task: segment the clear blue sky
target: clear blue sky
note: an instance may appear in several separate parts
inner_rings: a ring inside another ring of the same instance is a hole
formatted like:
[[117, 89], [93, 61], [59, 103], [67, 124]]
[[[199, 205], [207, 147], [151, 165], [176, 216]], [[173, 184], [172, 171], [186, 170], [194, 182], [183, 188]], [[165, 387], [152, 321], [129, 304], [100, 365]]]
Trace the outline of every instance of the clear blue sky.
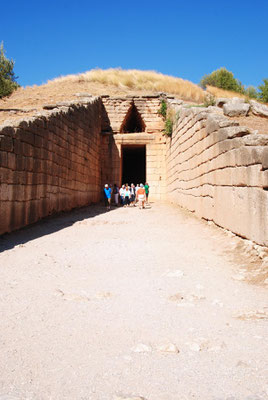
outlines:
[[268, 78], [268, 0], [220, 0], [181, 0], [137, 0], [133, 1], [123, 0], [106, 1], [76, 0], [48, 0], [44, 1], [34, 0], [15, 0], [6, 2], [2, 1], [0, 7], [0, 41], [4, 41], [7, 57], [15, 59], [15, 72], [19, 77], [19, 82], [22, 86], [45, 83], [49, 79], [62, 75], [82, 72], [97, 67], [105, 69], [111, 67], [120, 67], [127, 69], [155, 70], [167, 74], [180, 77], [198, 83], [203, 75], [223, 66], [232, 71], [243, 84], [256, 86], [262, 83], [262, 78]]

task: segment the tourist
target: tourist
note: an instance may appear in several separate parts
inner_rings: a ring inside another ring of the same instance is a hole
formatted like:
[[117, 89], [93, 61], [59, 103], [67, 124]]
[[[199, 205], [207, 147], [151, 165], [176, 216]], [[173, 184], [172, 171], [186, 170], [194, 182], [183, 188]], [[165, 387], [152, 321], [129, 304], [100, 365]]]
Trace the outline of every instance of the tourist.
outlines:
[[145, 188], [146, 202], [148, 204], [149, 191], [149, 187], [148, 183], [145, 183], [144, 190]]
[[118, 184], [114, 184], [113, 190], [114, 198], [114, 202], [117, 207], [118, 207], [119, 203], [119, 189], [117, 185]]
[[130, 205], [130, 189], [127, 183], [124, 190], [124, 207], [126, 207]]
[[124, 206], [124, 195], [125, 185], [122, 185], [122, 186], [119, 191], [120, 198], [122, 206], [123, 204]]
[[109, 210], [111, 209], [111, 199], [112, 189], [107, 185], [109, 184], [105, 184], [104, 191], [104, 198], [106, 209]]
[[135, 186], [132, 182], [130, 189], [130, 204], [133, 206], [135, 206], [135, 197], [136, 197], [135, 195], [136, 191]]
[[143, 208], [144, 210], [145, 206], [144, 207], [145, 199], [145, 190], [143, 184], [140, 184], [140, 186], [137, 192], [137, 195], [139, 203], [139, 207], [140, 209]]

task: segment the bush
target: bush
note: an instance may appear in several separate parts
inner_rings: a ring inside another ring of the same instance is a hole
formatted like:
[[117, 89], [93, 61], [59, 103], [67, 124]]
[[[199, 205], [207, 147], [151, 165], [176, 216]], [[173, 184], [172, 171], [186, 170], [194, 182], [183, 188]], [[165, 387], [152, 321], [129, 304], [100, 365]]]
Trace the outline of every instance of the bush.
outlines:
[[162, 100], [161, 103], [160, 109], [158, 110], [158, 114], [162, 115], [164, 119], [165, 117], [166, 119], [167, 111], [167, 104], [165, 100]]
[[260, 90], [259, 97], [262, 101], [268, 103], [268, 79], [263, 79], [264, 84], [259, 86], [258, 89]]
[[215, 71], [214, 71], [210, 74], [203, 77], [200, 82], [200, 86], [204, 89], [205, 89], [207, 85], [208, 85], [224, 89], [241, 93], [244, 93], [244, 88], [240, 81], [234, 78], [233, 73], [229, 71], [225, 68], [221, 68]]
[[1, 43], [0, 50], [0, 98], [10, 95], [11, 93], [19, 87], [18, 83], [16, 81], [17, 77], [15, 77], [15, 75], [13, 71], [14, 65], [14, 61], [10, 60], [5, 57], [5, 53], [3, 45], [3, 43]]
[[245, 90], [245, 94], [247, 97], [257, 99], [259, 94], [258, 93], [255, 87], [254, 86], [250, 86]]
[[215, 97], [209, 94], [209, 96], [208, 94], [205, 98], [204, 104], [204, 107], [215, 106], [216, 102]]
[[165, 122], [165, 129], [164, 134], [168, 136], [171, 136], [173, 131], [173, 122], [171, 118], [167, 118]]

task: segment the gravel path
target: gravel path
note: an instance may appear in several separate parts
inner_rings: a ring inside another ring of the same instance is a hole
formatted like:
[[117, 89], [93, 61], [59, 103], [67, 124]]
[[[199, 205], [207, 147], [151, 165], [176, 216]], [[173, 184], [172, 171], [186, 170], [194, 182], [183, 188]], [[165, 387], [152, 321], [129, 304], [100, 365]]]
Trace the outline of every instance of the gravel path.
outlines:
[[90, 207], [50, 219], [0, 239], [0, 328], [0, 400], [30, 399], [43, 400], [93, 400], [128, 399], [167, 400], [262, 400], [268, 398], [268, 317], [267, 288], [250, 284], [235, 279], [241, 266], [231, 260], [230, 251], [242, 241], [174, 206], [153, 203], [149, 209], [121, 208], [106, 212], [99, 206]]

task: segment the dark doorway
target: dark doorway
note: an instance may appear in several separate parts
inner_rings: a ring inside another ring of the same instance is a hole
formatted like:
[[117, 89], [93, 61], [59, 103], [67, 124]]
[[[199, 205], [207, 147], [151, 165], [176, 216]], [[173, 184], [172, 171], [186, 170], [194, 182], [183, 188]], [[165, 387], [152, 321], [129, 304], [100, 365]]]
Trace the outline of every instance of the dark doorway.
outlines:
[[134, 103], [132, 103], [124, 119], [120, 129], [120, 133], [127, 133], [144, 132], [145, 130], [145, 124], [141, 116]]
[[128, 183], [129, 185], [132, 183], [136, 184], [141, 183], [145, 183], [146, 177], [146, 145], [137, 146], [126, 146], [122, 147], [122, 184]]

